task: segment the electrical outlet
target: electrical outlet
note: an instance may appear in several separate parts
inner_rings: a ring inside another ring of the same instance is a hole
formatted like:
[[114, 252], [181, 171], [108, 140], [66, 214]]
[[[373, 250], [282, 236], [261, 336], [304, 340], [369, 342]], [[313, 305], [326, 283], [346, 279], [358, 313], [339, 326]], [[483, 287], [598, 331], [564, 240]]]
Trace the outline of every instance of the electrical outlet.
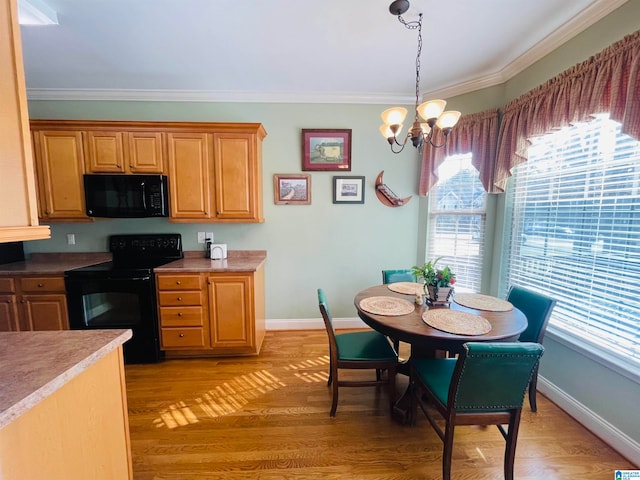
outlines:
[[200, 244], [204, 244], [205, 242], [206, 237], [206, 233], [204, 232], [198, 232], [197, 237], [199, 245]]
[[214, 239], [214, 233], [212, 232], [206, 232], [205, 235], [205, 239], [213, 243]]
[[75, 240], [75, 234], [71, 233], [70, 233], [68, 234], [67, 235], [67, 241], [68, 245], [75, 245], [76, 241]]

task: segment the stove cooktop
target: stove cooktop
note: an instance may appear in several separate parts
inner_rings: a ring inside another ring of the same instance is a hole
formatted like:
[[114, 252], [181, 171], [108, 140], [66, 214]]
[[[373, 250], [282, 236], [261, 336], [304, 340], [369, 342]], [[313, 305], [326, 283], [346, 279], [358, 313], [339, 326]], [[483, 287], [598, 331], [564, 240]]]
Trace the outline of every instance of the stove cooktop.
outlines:
[[150, 275], [155, 267], [183, 258], [181, 234], [136, 234], [134, 235], [113, 235], [109, 237], [109, 249], [113, 256], [112, 261], [69, 270], [64, 275], [71, 276], [101, 277], [114, 278], [129, 278], [142, 275]]

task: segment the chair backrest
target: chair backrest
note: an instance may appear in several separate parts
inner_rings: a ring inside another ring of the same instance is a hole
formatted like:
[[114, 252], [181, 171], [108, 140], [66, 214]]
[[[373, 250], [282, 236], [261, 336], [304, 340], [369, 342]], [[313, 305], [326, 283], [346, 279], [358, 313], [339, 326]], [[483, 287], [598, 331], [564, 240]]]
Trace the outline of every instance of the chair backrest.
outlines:
[[548, 322], [556, 302], [556, 300], [524, 288], [516, 286], [512, 286], [508, 293], [507, 300], [524, 313], [528, 321], [528, 325], [525, 331], [520, 334], [519, 341], [542, 343]]
[[464, 351], [459, 355], [448, 394], [448, 406], [459, 411], [501, 411], [522, 408], [526, 389], [545, 348], [541, 344], [529, 342], [469, 342], [464, 344]]
[[390, 270], [382, 270], [382, 278], [383, 284], [387, 284], [397, 282], [415, 282], [416, 278], [411, 269], [392, 269]]
[[329, 339], [330, 355], [333, 362], [337, 361], [338, 354], [337, 345], [334, 328], [331, 315], [326, 300], [326, 296], [322, 288], [317, 289], [319, 308], [324, 321], [326, 331]]

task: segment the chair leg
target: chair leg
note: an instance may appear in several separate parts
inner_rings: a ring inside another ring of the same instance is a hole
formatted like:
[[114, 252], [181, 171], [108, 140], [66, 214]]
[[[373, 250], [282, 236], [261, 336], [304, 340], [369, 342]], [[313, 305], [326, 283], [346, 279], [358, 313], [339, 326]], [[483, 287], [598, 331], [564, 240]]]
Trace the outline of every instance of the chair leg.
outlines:
[[528, 387], [528, 392], [530, 407], [532, 412], [537, 412], [536, 394], [537, 390], [537, 382], [538, 370], [537, 367], [534, 371]]
[[443, 480], [450, 480], [451, 476], [452, 455], [454, 432], [455, 427], [450, 418], [446, 422], [444, 441], [442, 467]]
[[334, 377], [333, 378], [332, 387], [332, 404], [330, 414], [331, 417], [334, 417], [336, 413], [338, 401], [338, 386], [339, 382], [337, 369], [332, 369], [330, 376]]
[[512, 414], [508, 429], [506, 441], [504, 464], [504, 474], [505, 480], [513, 480], [514, 476], [514, 467], [516, 448], [521, 412], [520, 408], [519, 410]]

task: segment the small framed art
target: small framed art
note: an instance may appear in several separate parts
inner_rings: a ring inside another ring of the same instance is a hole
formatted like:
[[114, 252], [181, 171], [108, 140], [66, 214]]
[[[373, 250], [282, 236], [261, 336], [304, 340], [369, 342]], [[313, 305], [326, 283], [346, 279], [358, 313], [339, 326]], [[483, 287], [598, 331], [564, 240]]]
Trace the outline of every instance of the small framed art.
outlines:
[[298, 205], [307, 204], [311, 204], [311, 174], [274, 174], [274, 203], [278, 205], [285, 204]]
[[351, 171], [351, 129], [302, 129], [302, 171]]
[[341, 203], [364, 204], [364, 186], [365, 176], [333, 176], [333, 204]]

